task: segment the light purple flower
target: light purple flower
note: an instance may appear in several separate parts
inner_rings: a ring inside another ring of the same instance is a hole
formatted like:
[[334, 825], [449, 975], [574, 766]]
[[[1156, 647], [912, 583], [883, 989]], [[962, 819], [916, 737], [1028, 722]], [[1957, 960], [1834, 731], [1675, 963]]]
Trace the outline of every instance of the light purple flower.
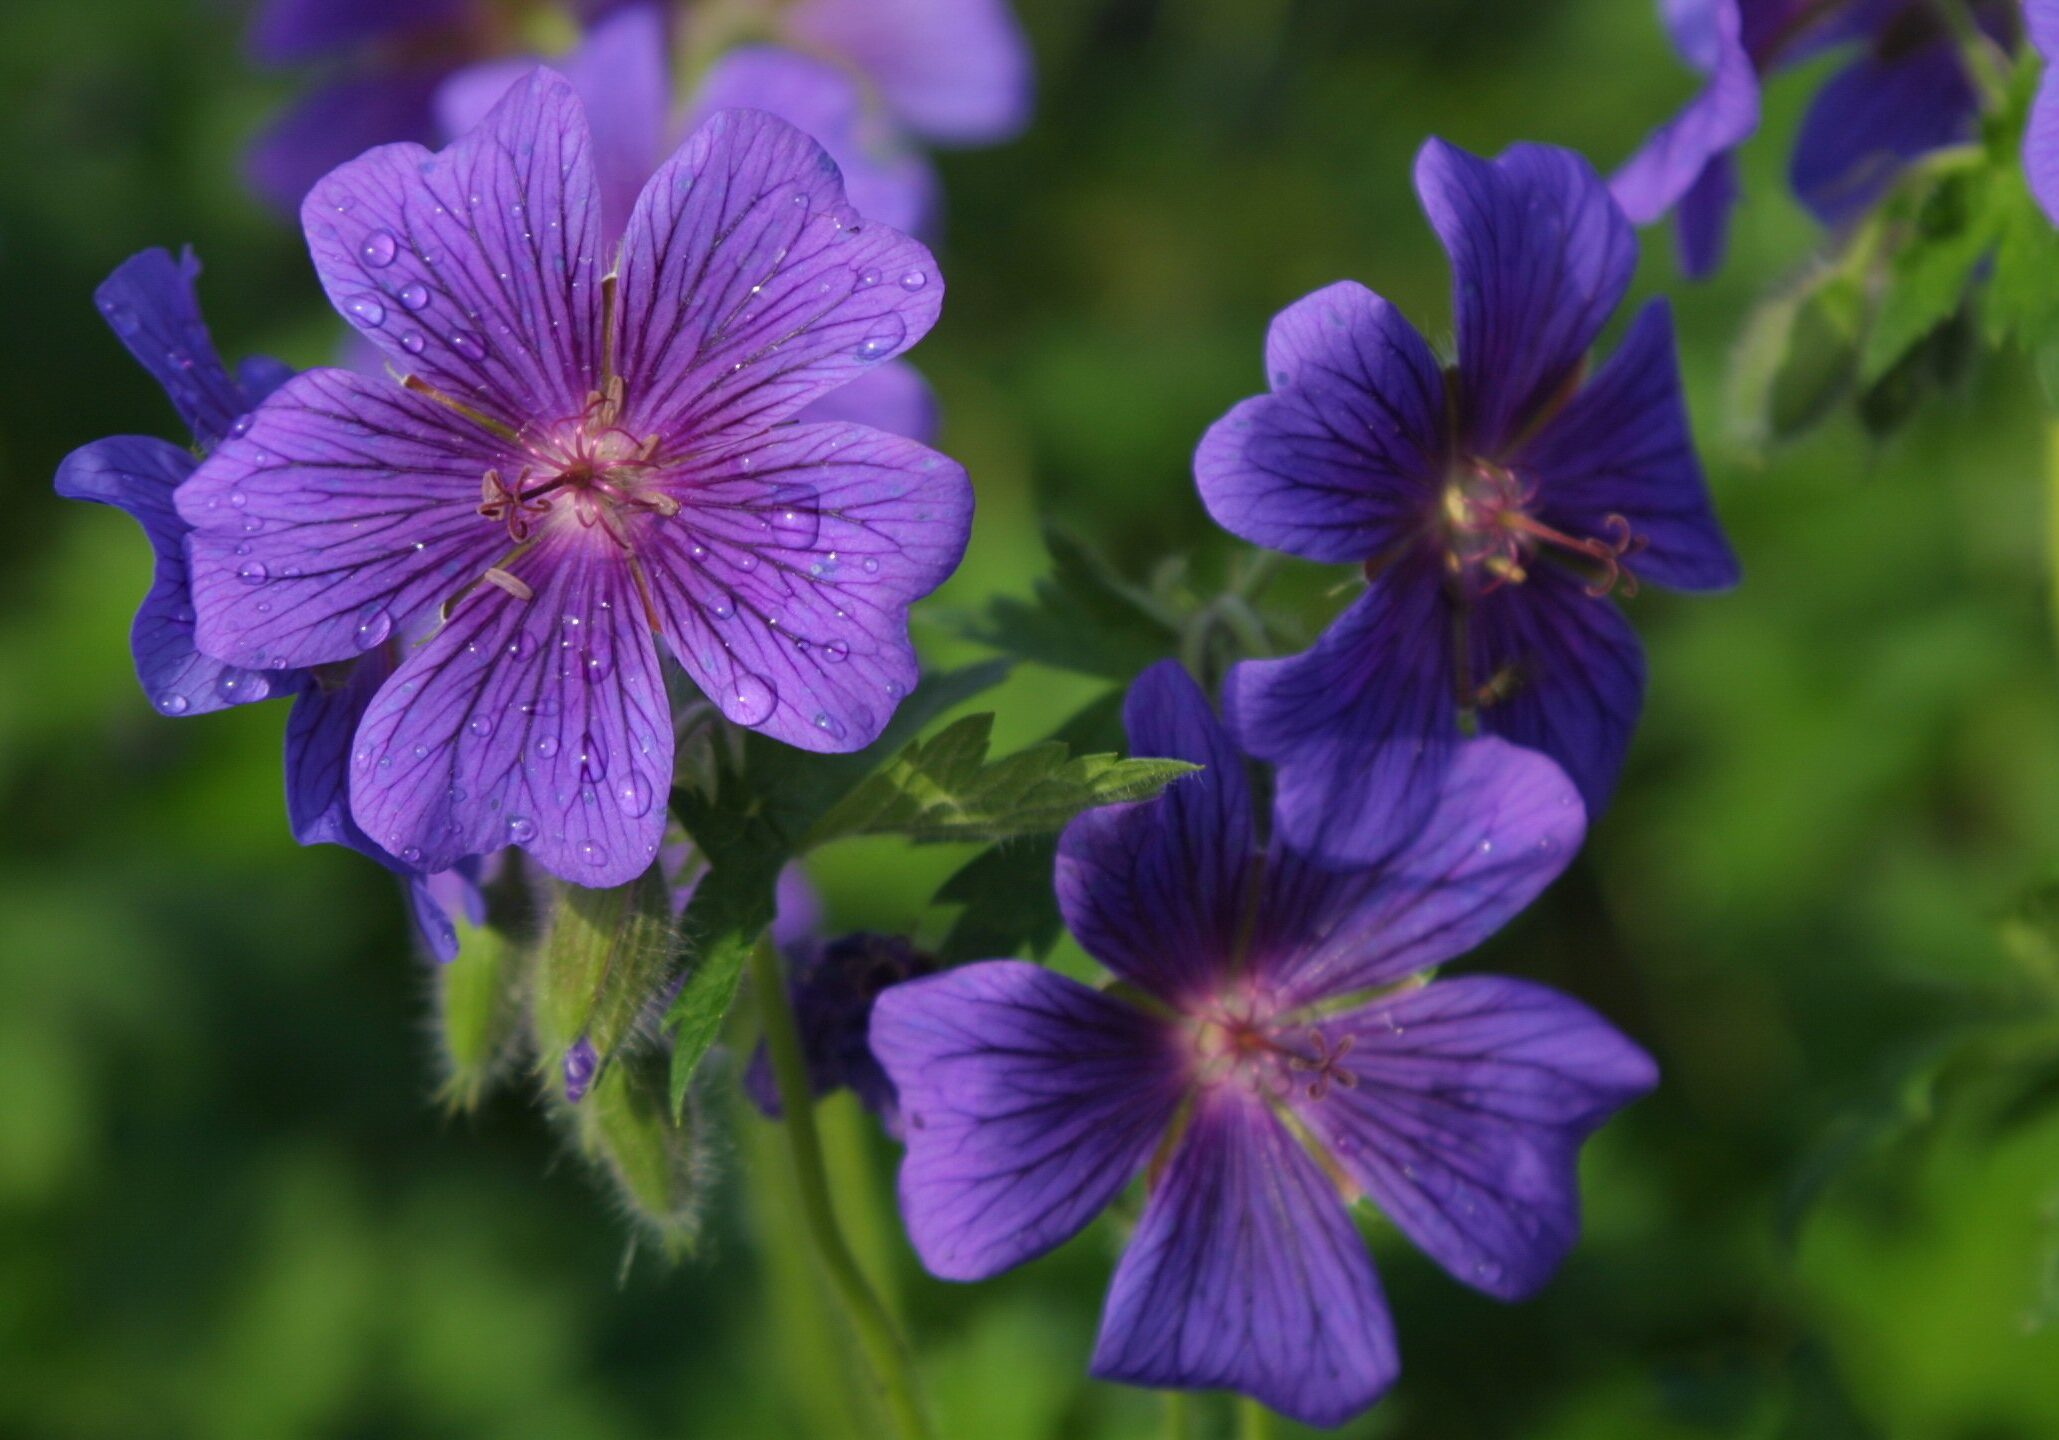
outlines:
[[1582, 806], [1550, 761], [1490, 738], [1465, 746], [1422, 825], [1397, 829], [1381, 866], [1344, 873], [1312, 866], [1275, 836], [1261, 855], [1242, 761], [1187, 675], [1167, 661], [1138, 680], [1126, 710], [1133, 751], [1203, 764], [1154, 801], [1088, 812], [1063, 834], [1056, 880], [1068, 926], [1142, 1003], [1024, 963], [990, 960], [890, 988], [875, 1003], [871, 1046], [899, 1091], [907, 1145], [899, 1192], [911, 1237], [926, 1266], [945, 1279], [981, 1280], [1047, 1251], [1074, 1235], [1149, 1166], [1149, 1198], [1108, 1294], [1092, 1369], [1097, 1376], [1151, 1387], [1230, 1387], [1308, 1424], [1335, 1425], [1377, 1400], [1399, 1370], [1391, 1320], [1348, 1207], [1364, 1197], [1459, 1281], [1504, 1300], [1526, 1297], [1542, 1285], [1577, 1239], [1579, 1144], [1610, 1114], [1656, 1083], [1651, 1059], [1582, 1005], [1532, 983], [1486, 976], [1423, 981], [1423, 974], [1491, 935], [1560, 872], [1583, 838]]
[[[342, 776], [357, 715], [392, 663], [376, 655], [318, 673], [294, 668], [230, 666], [198, 650], [185, 542], [192, 527], [175, 510], [174, 492], [199, 465], [191, 450], [152, 437], [116, 437], [87, 444], [66, 458], [55, 480], [60, 495], [121, 507], [142, 525], [155, 553], [154, 581], [137, 615], [131, 638], [140, 682], [158, 711], [173, 716], [196, 715], [277, 696], [295, 697], [285, 736], [288, 821], [299, 844], [339, 843], [371, 857], [409, 881], [411, 910], [431, 951], [446, 961], [455, 954], [456, 939], [434, 876], [423, 876], [368, 840], [341, 804]], [[176, 261], [164, 249], [150, 249], [125, 261], [95, 293], [98, 306], [115, 333], [165, 390], [203, 455], [249, 427], [253, 409], [294, 373], [277, 360], [251, 356], [232, 374], [223, 363], [202, 318], [194, 286], [202, 267], [189, 249]]]
[[[1634, 222], [1648, 225], [1675, 208], [1683, 270], [1703, 275], [1720, 263], [1738, 185], [1733, 151], [1758, 128], [1762, 76], [1834, 49], [1851, 49], [1853, 58], [1819, 89], [1804, 119], [1791, 161], [1790, 180], [1797, 195], [1825, 225], [1838, 225], [1871, 207], [1907, 162], [1931, 150], [1972, 138], [1977, 126], [1979, 97], [1953, 34], [1926, 0], [1661, 0], [1665, 20], [1678, 50], [1709, 81], [1701, 94], [1651, 137], [1613, 179], [1616, 197]], [[1978, 25], [1993, 39], [2009, 44], [2018, 28], [2011, 6], [1986, 0], [1973, 6]]]
[[624, 883], [652, 863], [663, 828], [674, 744], [656, 636], [729, 719], [811, 751], [855, 750], [874, 739], [917, 676], [905, 612], [955, 568], [968, 535], [972, 493], [960, 466], [918, 444], [848, 424], [784, 424], [814, 398], [908, 348], [935, 322], [943, 286], [926, 248], [851, 211], [832, 161], [799, 131], [760, 112], [723, 112], [701, 128], [644, 188], [618, 252], [603, 245], [598, 189], [582, 105], [564, 77], [541, 69], [505, 97], [477, 130], [435, 155], [411, 144], [378, 148], [320, 182], [303, 208], [310, 246], [332, 303], [408, 377], [400, 386], [337, 370], [311, 371], [286, 385], [182, 487], [202, 648], [235, 664], [309, 666], [351, 659], [432, 607], [448, 617], [376, 692], [355, 737], [348, 788], [355, 821], [408, 865], [435, 870], [512, 842], [556, 873], [589, 886]]
[[776, 8], [781, 32], [801, 48], [826, 54], [864, 73], [904, 128], [936, 144], [970, 146], [998, 143], [1014, 137], [1027, 126], [1034, 103], [1033, 61], [1027, 41], [1007, 0], [800, 0]]
[[2059, 225], [2059, 0], [2025, 0], [2025, 20], [2030, 43], [2047, 68], [2040, 79], [2024, 140], [2024, 160], [2031, 190], [2055, 225]]
[[1629, 284], [1636, 252], [1630, 227], [1587, 162], [1569, 151], [1524, 144], [1491, 163], [1432, 139], [1417, 158], [1416, 188], [1453, 262], [1458, 361], [1448, 371], [1394, 306], [1354, 282], [1338, 283], [1296, 302], [1275, 319], [1266, 346], [1271, 393], [1241, 402], [1207, 432], [1194, 459], [1200, 494], [1215, 520], [1246, 540], [1316, 561], [1361, 565], [1370, 585], [1305, 654], [1239, 664], [1225, 688], [1226, 712], [1246, 751], [1279, 764], [1282, 819], [1294, 843], [1349, 859], [1371, 859], [1387, 831], [1386, 810], [1419, 804], [1464, 724], [1544, 752], [1566, 769], [1595, 813], [1611, 792], [1642, 702], [1645, 664], [1635, 634], [1605, 593], [1641, 580], [1694, 591], [1731, 585], [1738, 571], [1711, 508], [1680, 395], [1669, 310], [1657, 300], [1640, 312], [1607, 365], [1588, 379], [1586, 354]]
[[[664, 13], [657, 5], [634, 3], [594, 27], [574, 52], [548, 63], [568, 77], [587, 109], [601, 205], [603, 248], [614, 246], [644, 185], [686, 132], [724, 108], [764, 110], [806, 132], [826, 149], [843, 174], [848, 203], [869, 221], [920, 237], [927, 236], [937, 210], [935, 174], [926, 159], [896, 140], [867, 106], [854, 78], [827, 62], [771, 46], [746, 47], [720, 59], [702, 82], [682, 128], [671, 106]], [[804, 421], [845, 420], [932, 444], [938, 431], [936, 405], [925, 380], [906, 362], [891, 360], [825, 396], [796, 417]], [[499, 60], [472, 65], [452, 76], [438, 91], [437, 110], [443, 134], [452, 139], [474, 128], [514, 83], [534, 69], [534, 60]]]

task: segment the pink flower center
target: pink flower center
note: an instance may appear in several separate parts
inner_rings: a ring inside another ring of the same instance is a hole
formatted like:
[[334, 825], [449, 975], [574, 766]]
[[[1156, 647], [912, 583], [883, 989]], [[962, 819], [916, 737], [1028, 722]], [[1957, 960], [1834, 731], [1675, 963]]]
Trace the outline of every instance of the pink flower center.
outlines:
[[1308, 1100], [1321, 1101], [1334, 1088], [1355, 1089], [1358, 1077], [1341, 1064], [1352, 1048], [1354, 1038], [1348, 1035], [1333, 1046], [1320, 1027], [1271, 1016], [1253, 999], [1218, 1001], [1195, 1019], [1190, 1031], [1190, 1055], [1195, 1083], [1205, 1090], [1233, 1084], [1254, 1095], [1284, 1102], [1298, 1089]]
[[584, 529], [599, 527], [625, 551], [634, 551], [623, 512], [641, 509], [668, 517], [679, 512], [679, 501], [655, 483], [659, 473], [659, 436], [640, 440], [619, 425], [622, 385], [615, 379], [606, 392], [595, 392], [580, 415], [553, 425], [528, 428], [518, 437], [530, 460], [512, 478], [495, 468], [484, 473], [478, 514], [505, 526], [510, 540], [518, 545], [526, 541], [541, 518], [554, 513], [572, 515]]
[[1469, 459], [1452, 467], [1442, 492], [1436, 523], [1450, 574], [1476, 595], [1527, 580], [1531, 561], [1540, 549], [1551, 549], [1589, 575], [1588, 592], [1599, 598], [1620, 585], [1626, 595], [1635, 594], [1638, 582], [1624, 561], [1645, 546], [1643, 538], [1632, 533], [1628, 520], [1618, 513], [1606, 517], [1607, 538], [1575, 536], [1541, 522], [1533, 513], [1537, 498], [1533, 487], [1526, 486], [1513, 471], [1487, 460]]

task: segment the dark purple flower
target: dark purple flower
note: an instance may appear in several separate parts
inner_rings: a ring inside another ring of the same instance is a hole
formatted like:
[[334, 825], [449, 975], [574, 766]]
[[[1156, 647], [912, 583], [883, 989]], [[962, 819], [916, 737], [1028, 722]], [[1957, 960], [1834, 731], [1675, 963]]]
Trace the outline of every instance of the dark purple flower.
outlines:
[[[722, 109], [761, 109], [802, 129], [826, 149], [843, 174], [848, 203], [869, 221], [921, 237], [928, 232], [936, 210], [936, 181], [929, 162], [888, 134], [850, 75], [826, 62], [770, 46], [752, 46], [727, 54], [706, 76], [690, 110], [688, 130]], [[568, 77], [587, 109], [600, 196], [603, 248], [615, 245], [642, 188], [683, 136], [671, 103], [663, 11], [658, 6], [636, 3], [595, 26], [574, 52], [548, 63]], [[937, 433], [936, 406], [926, 383], [912, 367], [897, 359], [875, 368], [810, 405], [797, 418], [805, 422], [845, 420], [931, 444]], [[445, 81], [436, 101], [445, 137], [453, 139], [475, 127], [509, 88], [534, 68], [534, 60], [500, 60], [467, 67]]]
[[[200, 652], [194, 644], [194, 614], [184, 545], [190, 527], [174, 509], [173, 493], [198, 465], [192, 450], [158, 438], [126, 436], [94, 441], [67, 456], [54, 481], [59, 495], [121, 508], [142, 526], [155, 554], [155, 577], [133, 623], [132, 645], [139, 681], [154, 707], [167, 715], [196, 715], [296, 691], [302, 677], [257, 666], [231, 666]], [[232, 374], [221, 360], [202, 318], [194, 288], [201, 266], [189, 248], [177, 260], [160, 248], [143, 251], [121, 264], [96, 291], [96, 303], [115, 334], [160, 385], [191, 432], [195, 448], [207, 453], [244, 425], [259, 402], [293, 373], [277, 361], [253, 356]]]
[[1596, 813], [1610, 794], [1641, 705], [1645, 664], [1635, 635], [1605, 592], [1640, 580], [1688, 590], [1729, 586], [1738, 573], [1710, 506], [1680, 393], [1669, 310], [1656, 300], [1639, 314], [1608, 364], [1588, 380], [1586, 353], [1626, 290], [1636, 258], [1632, 231], [1589, 164], [1568, 150], [1520, 145], [1491, 163], [1433, 139], [1417, 159], [1416, 188], [1453, 264], [1458, 360], [1448, 371], [1395, 307], [1353, 282], [1335, 284], [1292, 305], [1273, 322], [1266, 350], [1272, 392], [1240, 403], [1206, 433], [1194, 460], [1200, 494], [1216, 521], [1248, 541], [1321, 562], [1362, 564], [1369, 588], [1305, 654], [1239, 664], [1225, 688], [1228, 719], [1248, 752], [1279, 764], [1282, 819], [1293, 842], [1347, 859], [1368, 859], [1389, 828], [1385, 812], [1417, 803], [1464, 725], [1502, 736], [1558, 760]]
[[[370, 841], [351, 821], [341, 802], [342, 776], [357, 715], [384, 673], [371, 658], [320, 673], [274, 665], [242, 667], [226, 664], [198, 650], [185, 544], [191, 527], [175, 509], [174, 491], [199, 465], [189, 449], [152, 437], [116, 437], [87, 444], [65, 459], [55, 481], [60, 495], [121, 507], [142, 525], [155, 553], [155, 578], [136, 618], [132, 639], [139, 679], [153, 704], [168, 716], [196, 715], [276, 696], [295, 696], [285, 740], [288, 819], [300, 844], [335, 843], [357, 849], [409, 880], [411, 909], [432, 952], [445, 961], [455, 954], [456, 936], [432, 882]], [[176, 261], [164, 249], [151, 249], [124, 262], [95, 293], [100, 310], [124, 344], [164, 388], [203, 455], [248, 428], [258, 403], [293, 376], [289, 367], [266, 357], [247, 358], [233, 374], [224, 366], [202, 318], [194, 285], [202, 267], [189, 249]]]
[[[1852, 59], [1816, 93], [1797, 138], [1789, 175], [1797, 196], [1827, 225], [1841, 224], [1873, 205], [1904, 164], [1926, 152], [1970, 138], [1977, 127], [1979, 96], [1954, 36], [1930, 0], [1664, 0], [1662, 10], [1677, 49], [1709, 81], [1700, 95], [1653, 135], [1612, 181], [1616, 197], [1635, 224], [1649, 224], [1675, 208], [1683, 270], [1702, 275], [1719, 264], [1738, 187], [1733, 151], [1758, 128], [1762, 76], [1834, 49], [1851, 49]], [[2010, 5], [1984, 0], [1974, 6], [1976, 21], [1991, 37], [2006, 43], [2018, 27]]]
[[808, 138], [767, 114], [727, 111], [708, 122], [650, 180], [617, 251], [602, 244], [598, 190], [581, 103], [564, 77], [541, 69], [503, 98], [480, 128], [441, 152], [388, 145], [338, 169], [310, 193], [303, 220], [330, 299], [408, 378], [395, 386], [342, 370], [313, 370], [283, 387], [181, 487], [202, 647], [236, 664], [310, 666], [352, 659], [433, 608], [448, 616], [371, 698], [351, 753], [349, 797], [356, 822], [408, 865], [435, 870], [512, 843], [579, 884], [619, 885], [650, 865], [662, 834], [674, 747], [656, 636], [729, 719], [810, 751], [851, 751], [874, 740], [917, 675], [905, 612], [955, 568], [968, 535], [972, 495], [962, 467], [916, 443], [848, 424], [783, 424], [819, 395], [908, 348], [935, 322], [943, 286], [926, 248], [851, 211], [832, 161]]
[[780, 33], [800, 47], [845, 62], [867, 77], [903, 127], [934, 144], [970, 146], [997, 143], [1017, 136], [1028, 124], [1034, 100], [1033, 59], [1025, 36], [1007, 0], [800, 0], [775, 6]]
[[[789, 991], [814, 1096], [820, 1097], [847, 1086], [894, 1136], [901, 1131], [895, 1088], [870, 1049], [868, 1030], [875, 1001], [889, 987], [937, 970], [936, 961], [900, 936], [858, 933], [825, 942], [814, 936], [781, 946], [789, 960]], [[746, 1091], [761, 1113], [779, 1119], [782, 1107], [766, 1046], [761, 1040], [743, 1076]]]
[[1566, 778], [1545, 758], [1487, 738], [1460, 749], [1423, 824], [1396, 830], [1380, 866], [1347, 872], [1315, 867], [1274, 838], [1261, 854], [1241, 759], [1185, 673], [1166, 661], [1138, 680], [1126, 709], [1133, 751], [1203, 764], [1154, 801], [1088, 812], [1062, 836], [1056, 882], [1070, 929], [1143, 1003], [1016, 961], [982, 962], [890, 988], [875, 1004], [871, 1045], [899, 1092], [908, 1146], [899, 1191], [911, 1237], [926, 1266], [945, 1279], [983, 1279], [1047, 1251], [1076, 1233], [1149, 1166], [1148, 1199], [1107, 1298], [1092, 1369], [1097, 1376], [1146, 1386], [1234, 1388], [1309, 1424], [1335, 1425], [1379, 1398], [1399, 1369], [1390, 1318], [1349, 1207], [1364, 1197], [1459, 1281], [1504, 1300], [1541, 1287], [1578, 1237], [1577, 1151], [1588, 1133], [1657, 1080], [1652, 1060], [1584, 1006], [1533, 983], [1493, 977], [1424, 980], [1425, 973], [1488, 937], [1560, 872], [1583, 838], [1582, 806]]

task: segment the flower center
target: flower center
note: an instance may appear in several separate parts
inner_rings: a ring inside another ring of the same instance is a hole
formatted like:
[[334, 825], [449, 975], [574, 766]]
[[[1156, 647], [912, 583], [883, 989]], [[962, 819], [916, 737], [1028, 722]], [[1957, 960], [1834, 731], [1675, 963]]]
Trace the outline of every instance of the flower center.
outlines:
[[1520, 584], [1528, 578], [1530, 562], [1541, 548], [1553, 551], [1588, 575], [1588, 594], [1599, 597], [1621, 586], [1626, 596], [1635, 594], [1638, 582], [1624, 560], [1643, 548], [1645, 540], [1633, 533], [1627, 519], [1618, 513], [1605, 517], [1606, 538], [1575, 536], [1541, 522], [1532, 514], [1537, 494], [1512, 471], [1490, 461], [1469, 458], [1451, 467], [1442, 492], [1435, 521], [1449, 573], [1475, 595], [1484, 595], [1506, 584]]
[[1234, 1084], [1252, 1094], [1286, 1101], [1298, 1087], [1311, 1102], [1323, 1100], [1333, 1087], [1355, 1089], [1358, 1077], [1340, 1064], [1352, 1048], [1353, 1037], [1347, 1035], [1333, 1047], [1322, 1029], [1310, 1025], [1284, 1024], [1263, 1015], [1249, 1002], [1222, 1002], [1197, 1017], [1191, 1031], [1191, 1055], [1196, 1083], [1206, 1090]]
[[512, 478], [496, 468], [484, 472], [478, 514], [505, 526], [511, 543], [525, 543], [542, 516], [569, 513], [585, 528], [601, 527], [625, 552], [634, 550], [624, 519], [628, 511], [647, 510], [666, 517], [677, 514], [680, 502], [656, 483], [660, 472], [657, 435], [640, 440], [619, 425], [622, 393], [620, 379], [611, 379], [605, 392], [594, 392], [580, 415], [547, 426], [525, 428], [518, 438], [529, 458]]

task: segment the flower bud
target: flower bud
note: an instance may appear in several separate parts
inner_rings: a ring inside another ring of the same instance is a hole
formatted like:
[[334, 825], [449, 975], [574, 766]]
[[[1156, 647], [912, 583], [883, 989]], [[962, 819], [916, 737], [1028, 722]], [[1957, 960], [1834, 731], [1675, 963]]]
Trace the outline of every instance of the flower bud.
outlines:
[[454, 1110], [474, 1111], [503, 1070], [510, 1052], [519, 1008], [515, 1000], [519, 948], [503, 930], [456, 917], [453, 922], [458, 950], [453, 960], [434, 971], [438, 988], [439, 1038], [445, 1076], [439, 1097]]
[[630, 1051], [600, 1073], [582, 1103], [567, 1108], [581, 1151], [606, 1173], [632, 1215], [657, 1239], [668, 1258], [678, 1259], [692, 1252], [700, 1230], [700, 1196], [707, 1167], [695, 1142], [696, 1111], [675, 1118], [667, 1101], [667, 1055], [660, 1049]]
[[638, 879], [620, 887], [597, 890], [559, 883], [547, 934], [540, 950], [534, 1002], [534, 1036], [546, 1071], [563, 1071], [568, 1099], [576, 1101], [632, 1035], [651, 1000], [670, 977], [680, 946], [668, 885], [655, 866]]

